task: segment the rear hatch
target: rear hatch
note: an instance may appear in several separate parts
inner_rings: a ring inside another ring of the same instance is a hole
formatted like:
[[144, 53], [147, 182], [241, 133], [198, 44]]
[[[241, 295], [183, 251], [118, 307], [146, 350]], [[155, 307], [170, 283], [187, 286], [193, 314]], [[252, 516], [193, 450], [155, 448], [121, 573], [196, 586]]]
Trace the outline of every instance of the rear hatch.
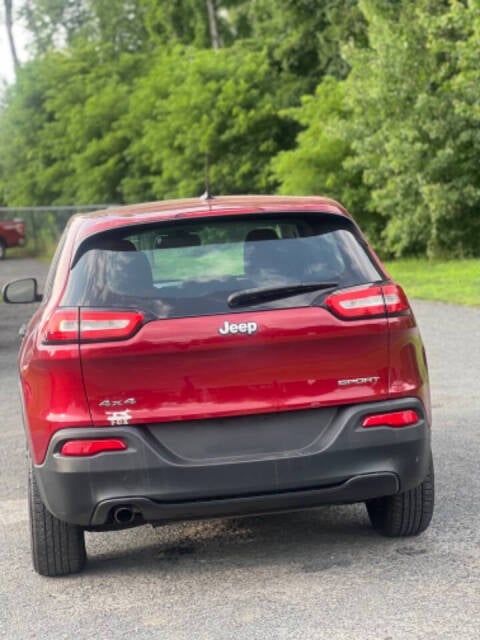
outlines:
[[286, 213], [207, 217], [133, 226], [92, 236], [78, 249], [62, 304], [64, 313], [80, 320], [80, 349], [85, 388], [94, 424], [144, 424], [315, 408], [388, 397], [388, 332], [380, 283], [383, 278], [350, 220], [340, 215]]

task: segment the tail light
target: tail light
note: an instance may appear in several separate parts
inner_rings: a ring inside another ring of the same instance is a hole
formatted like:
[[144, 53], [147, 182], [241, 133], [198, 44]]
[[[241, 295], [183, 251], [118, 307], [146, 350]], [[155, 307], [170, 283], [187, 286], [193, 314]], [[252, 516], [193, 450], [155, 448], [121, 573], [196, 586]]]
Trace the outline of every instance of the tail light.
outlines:
[[77, 440], [72, 440], [65, 442], [62, 446], [60, 453], [65, 456], [82, 456], [82, 457], [95, 455], [103, 452], [120, 451], [128, 449], [126, 443], [121, 439], [81, 439]]
[[391, 284], [382, 286], [386, 308], [388, 314], [399, 314], [410, 311], [410, 307], [406, 295], [401, 287], [395, 284]]
[[142, 312], [129, 310], [124, 311], [116, 310], [72, 309], [57, 309], [47, 323], [43, 338], [45, 343], [71, 343], [100, 341], [123, 340], [131, 337], [142, 325], [144, 318]]
[[372, 415], [365, 418], [362, 423], [362, 427], [371, 427], [382, 426], [393, 427], [395, 428], [409, 426], [415, 424], [419, 421], [419, 415], [413, 410], [401, 410], [403, 411], [398, 411]]
[[409, 313], [410, 309], [408, 301], [404, 292], [397, 284], [389, 284], [387, 285], [372, 285], [348, 289], [331, 294], [326, 300], [325, 303], [332, 312], [339, 317], [345, 319], [356, 319], [398, 314]]

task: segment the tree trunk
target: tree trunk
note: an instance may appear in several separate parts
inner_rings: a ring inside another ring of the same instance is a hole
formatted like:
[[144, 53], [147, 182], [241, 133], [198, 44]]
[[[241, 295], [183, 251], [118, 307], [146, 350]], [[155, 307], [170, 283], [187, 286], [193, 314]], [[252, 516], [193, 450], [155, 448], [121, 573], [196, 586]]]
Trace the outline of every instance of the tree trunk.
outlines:
[[212, 46], [214, 50], [218, 50], [220, 47], [220, 41], [219, 37], [217, 20], [215, 0], [206, 0], [208, 13], [209, 24]]
[[15, 71], [17, 71], [20, 65], [19, 60], [17, 54], [13, 32], [13, 21], [12, 0], [4, 0], [5, 16], [5, 21], [7, 33], [10, 49]]

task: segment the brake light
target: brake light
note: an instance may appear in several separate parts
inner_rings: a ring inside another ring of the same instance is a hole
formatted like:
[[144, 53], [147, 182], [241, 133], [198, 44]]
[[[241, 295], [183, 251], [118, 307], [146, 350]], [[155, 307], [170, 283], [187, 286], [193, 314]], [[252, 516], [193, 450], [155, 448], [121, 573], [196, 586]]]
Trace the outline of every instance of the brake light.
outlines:
[[100, 439], [96, 440], [88, 439], [82, 440], [73, 440], [65, 442], [62, 446], [60, 453], [65, 456], [92, 456], [102, 452], [119, 451], [128, 449], [126, 443], [121, 439]]
[[327, 306], [338, 316], [348, 319], [353, 319], [361, 317], [376, 316], [385, 314], [385, 307], [382, 289], [380, 286], [368, 286], [370, 287], [355, 288], [337, 292], [329, 296], [325, 301]]
[[419, 421], [419, 415], [413, 410], [404, 410], [402, 411], [391, 412], [380, 414], [376, 414], [365, 418], [362, 423], [362, 427], [369, 427], [384, 426], [396, 428], [403, 427], [415, 424]]
[[143, 322], [144, 317], [142, 313], [137, 311], [106, 311], [80, 310], [80, 341], [102, 340], [125, 339], [133, 335]]
[[393, 284], [382, 286], [384, 295], [386, 308], [389, 314], [395, 314], [410, 311], [408, 300], [402, 288], [399, 285]]
[[371, 285], [363, 287], [357, 287], [333, 293], [326, 299], [325, 303], [335, 315], [345, 319], [356, 319], [389, 315], [409, 312], [410, 308], [405, 294], [401, 288], [395, 284], [387, 285]]
[[133, 311], [82, 309], [58, 309], [51, 317], [47, 324], [44, 334], [44, 343], [72, 343], [98, 341], [121, 340], [131, 337], [139, 328], [143, 322], [144, 316], [140, 311]]
[[71, 309], [67, 310], [58, 310], [52, 315], [47, 324], [44, 334], [44, 342], [48, 343], [67, 342], [78, 342], [79, 336], [79, 324], [78, 319], [79, 313], [78, 309]]

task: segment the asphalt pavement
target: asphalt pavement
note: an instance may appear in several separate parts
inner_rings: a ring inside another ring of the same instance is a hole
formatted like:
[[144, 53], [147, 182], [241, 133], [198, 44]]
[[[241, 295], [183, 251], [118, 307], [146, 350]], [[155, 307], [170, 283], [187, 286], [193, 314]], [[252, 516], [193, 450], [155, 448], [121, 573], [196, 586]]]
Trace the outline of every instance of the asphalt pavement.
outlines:
[[[424, 337], [430, 367], [434, 410], [433, 447], [437, 479], [437, 499], [434, 520], [427, 532], [415, 539], [384, 539], [371, 530], [363, 506], [329, 507], [306, 512], [243, 519], [208, 521], [169, 525], [156, 529], [145, 527], [122, 532], [87, 534], [88, 566], [82, 575], [51, 579], [39, 577], [31, 569], [26, 502], [26, 468], [24, 438], [17, 393], [16, 360], [18, 327], [32, 314], [32, 305], [0, 305], [0, 638], [97, 639], [116, 638], [195, 640], [291, 640], [342, 639], [365, 640], [480, 639], [480, 309], [414, 301], [414, 309]], [[10, 278], [34, 275], [43, 282], [47, 267], [32, 260], [8, 259], [0, 263], [0, 285]]]

